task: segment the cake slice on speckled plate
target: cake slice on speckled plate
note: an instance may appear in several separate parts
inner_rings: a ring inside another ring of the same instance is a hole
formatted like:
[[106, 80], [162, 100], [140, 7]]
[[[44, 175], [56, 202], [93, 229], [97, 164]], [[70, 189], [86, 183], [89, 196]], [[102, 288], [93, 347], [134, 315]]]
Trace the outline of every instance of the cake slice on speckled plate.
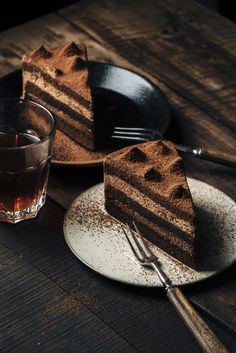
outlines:
[[104, 164], [105, 202], [105, 207], [108, 213], [122, 222], [130, 224], [134, 220], [144, 236], [172, 256], [188, 266], [196, 267], [196, 246], [195, 223], [195, 214], [192, 199], [186, 179], [183, 162], [171, 141], [155, 141], [127, 147], [108, 155], [105, 159]]

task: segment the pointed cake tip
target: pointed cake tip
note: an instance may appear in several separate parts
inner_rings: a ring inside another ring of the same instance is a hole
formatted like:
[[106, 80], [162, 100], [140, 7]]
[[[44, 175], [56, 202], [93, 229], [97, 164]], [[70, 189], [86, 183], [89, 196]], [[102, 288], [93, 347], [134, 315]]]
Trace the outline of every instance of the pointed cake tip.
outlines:
[[149, 167], [145, 170], [144, 175], [144, 179], [150, 181], [154, 181], [159, 182], [162, 178], [160, 173], [153, 167]]
[[171, 163], [167, 165], [167, 170], [172, 173], [177, 174], [181, 174], [184, 170], [184, 165], [181, 157], [179, 157], [175, 158], [172, 162], [171, 160]]
[[69, 65], [69, 71], [78, 71], [82, 69], [86, 66], [86, 64], [85, 60], [84, 60], [80, 57], [76, 55], [76, 56], [73, 57]]
[[162, 155], [166, 156], [171, 154], [171, 150], [170, 148], [165, 141], [159, 140], [157, 141], [156, 142], [156, 146], [158, 150], [158, 152]]
[[82, 55], [83, 53], [82, 49], [78, 47], [75, 43], [76, 42], [72, 42], [63, 47], [61, 51], [61, 55], [64, 56], [68, 57], [76, 55]]
[[132, 147], [125, 155], [124, 157], [127, 161], [132, 162], [141, 162], [146, 161], [147, 157], [145, 153], [140, 149], [137, 147]]
[[55, 77], [62, 76], [64, 74], [62, 70], [58, 68], [55, 68], [54, 73]]
[[40, 47], [33, 51], [32, 56], [34, 58], [39, 58], [48, 59], [52, 57], [52, 52], [47, 49], [46, 49], [44, 45], [41, 45]]
[[184, 188], [182, 184], [174, 184], [168, 189], [168, 193], [170, 197], [177, 199], [183, 199], [188, 197], [188, 190], [185, 188]]

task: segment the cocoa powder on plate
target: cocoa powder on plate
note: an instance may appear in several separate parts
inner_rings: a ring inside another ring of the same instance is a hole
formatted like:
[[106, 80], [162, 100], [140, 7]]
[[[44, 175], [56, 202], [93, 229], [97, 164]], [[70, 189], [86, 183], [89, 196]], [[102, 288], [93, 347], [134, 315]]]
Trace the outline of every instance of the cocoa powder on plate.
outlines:
[[54, 145], [53, 150], [53, 160], [64, 162], [64, 161], [71, 162], [84, 162], [100, 160], [104, 158], [109, 152], [108, 150], [96, 151], [91, 151], [85, 148], [80, 145], [75, 141], [61, 131], [57, 129], [55, 137]]

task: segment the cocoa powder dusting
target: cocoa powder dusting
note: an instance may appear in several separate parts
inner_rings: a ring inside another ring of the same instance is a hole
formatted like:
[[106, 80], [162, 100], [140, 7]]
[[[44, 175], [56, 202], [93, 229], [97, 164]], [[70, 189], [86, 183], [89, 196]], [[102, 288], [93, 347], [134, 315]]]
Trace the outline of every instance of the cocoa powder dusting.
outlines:
[[169, 194], [170, 197], [177, 198], [177, 199], [186, 198], [188, 197], [188, 193], [187, 189], [185, 189], [182, 185], [177, 183], [177, 184], [172, 185], [168, 190]]
[[144, 175], [144, 179], [146, 180], [153, 181], [151, 180], [156, 181], [160, 181], [161, 179], [161, 174], [153, 167], [147, 167], [145, 170]]
[[158, 152], [162, 155], [169, 155], [171, 154], [171, 150], [169, 146], [168, 147], [168, 143], [165, 143], [168, 141], [162, 141], [160, 140], [156, 142], [156, 148]]
[[57, 77], [58, 76], [62, 76], [63, 75], [63, 71], [57, 68], [55, 68], [54, 72], [54, 76]]
[[61, 162], [70, 162], [85, 163], [91, 161], [93, 162], [98, 161], [102, 161], [109, 152], [109, 150], [99, 151], [95, 151], [95, 152], [88, 150], [80, 145], [75, 141], [58, 129], [56, 132], [53, 150], [53, 160]]
[[80, 292], [78, 293], [73, 293], [73, 297], [77, 299], [78, 301], [83, 303], [84, 305], [89, 306], [92, 304], [93, 304], [93, 299], [92, 295], [88, 292]]
[[124, 158], [125, 159], [128, 161], [133, 162], [144, 162], [146, 160], [146, 156], [144, 152], [137, 147], [131, 147], [127, 153], [125, 153]]
[[32, 52], [32, 57], [36, 59], [38, 58], [38, 59], [42, 58], [43, 59], [48, 59], [52, 57], [52, 53], [42, 45], [43, 46], [41, 46], [37, 49]]
[[181, 174], [184, 167], [182, 159], [179, 157], [175, 158], [172, 162], [171, 160], [171, 163], [167, 165], [167, 170], [168, 168], [169, 172], [176, 174]]
[[67, 295], [65, 296], [64, 296], [54, 303], [51, 304], [50, 307], [46, 308], [43, 313], [42, 317], [41, 322], [44, 326], [46, 325], [50, 325], [51, 321], [57, 318], [67, 314], [74, 313], [80, 308], [81, 303], [72, 297]]
[[87, 54], [85, 46], [82, 44], [78, 45], [72, 42], [63, 47], [51, 48], [50, 50], [42, 46], [32, 52], [28, 53], [24, 55], [23, 61], [27, 63], [32, 63], [40, 69], [45, 72], [51, 72], [56, 68], [63, 73], [56, 76], [59, 81], [65, 85], [68, 85], [69, 87], [77, 92], [79, 91], [81, 96], [83, 96], [86, 100], [90, 100], [91, 98], [90, 90], [87, 84], [88, 79], [87, 60]]
[[80, 57], [72, 57], [71, 60], [68, 65], [70, 71], [77, 71], [82, 69], [86, 66], [86, 62]]
[[60, 52], [61, 56], [69, 57], [70, 56], [79, 55], [83, 55], [83, 50], [76, 45], [75, 42], [70, 42], [72, 43], [69, 43], [65, 46], [64, 46]]
[[126, 147], [119, 151], [114, 152], [105, 159], [105, 166], [109, 165], [114, 168], [120, 170], [127, 175], [132, 175], [133, 180], [138, 180], [139, 183], [144, 182], [142, 187], [147, 187], [155, 193], [157, 193], [165, 197], [171, 197], [171, 202], [188, 214], [193, 212], [192, 209], [192, 199], [186, 182], [184, 165], [182, 159], [178, 154], [172, 142], [159, 140], [140, 144], [136, 146]]

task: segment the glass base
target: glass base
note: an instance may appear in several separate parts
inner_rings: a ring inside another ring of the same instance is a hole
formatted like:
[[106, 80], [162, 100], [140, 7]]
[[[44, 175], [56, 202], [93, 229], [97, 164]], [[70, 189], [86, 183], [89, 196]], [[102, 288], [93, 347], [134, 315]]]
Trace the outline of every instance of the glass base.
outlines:
[[46, 198], [46, 192], [44, 192], [38, 201], [37, 205], [33, 205], [32, 207], [18, 211], [14, 212], [4, 211], [0, 210], [0, 222], [5, 222], [14, 224], [28, 219], [35, 218], [37, 215], [42, 206], [45, 204]]

